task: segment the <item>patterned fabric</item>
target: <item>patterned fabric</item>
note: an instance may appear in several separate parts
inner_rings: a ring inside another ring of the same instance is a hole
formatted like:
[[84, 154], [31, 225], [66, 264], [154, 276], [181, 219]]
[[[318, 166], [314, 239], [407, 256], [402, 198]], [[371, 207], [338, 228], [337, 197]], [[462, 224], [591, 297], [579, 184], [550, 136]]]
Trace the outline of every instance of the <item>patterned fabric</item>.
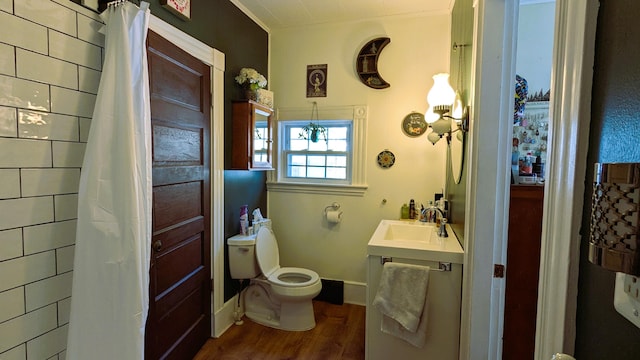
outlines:
[[514, 125], [520, 126], [524, 117], [524, 112], [528, 94], [528, 85], [527, 80], [520, 76], [516, 74], [515, 89], [515, 94], [514, 117]]

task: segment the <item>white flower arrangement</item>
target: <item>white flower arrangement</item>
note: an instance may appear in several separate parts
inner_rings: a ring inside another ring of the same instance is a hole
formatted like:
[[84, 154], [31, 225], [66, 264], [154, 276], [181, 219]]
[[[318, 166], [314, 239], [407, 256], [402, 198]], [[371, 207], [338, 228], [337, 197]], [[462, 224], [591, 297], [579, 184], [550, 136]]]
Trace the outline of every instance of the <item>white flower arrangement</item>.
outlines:
[[236, 82], [244, 87], [254, 91], [258, 89], [262, 89], [266, 87], [267, 81], [265, 77], [252, 68], [242, 68], [238, 76], [235, 77]]

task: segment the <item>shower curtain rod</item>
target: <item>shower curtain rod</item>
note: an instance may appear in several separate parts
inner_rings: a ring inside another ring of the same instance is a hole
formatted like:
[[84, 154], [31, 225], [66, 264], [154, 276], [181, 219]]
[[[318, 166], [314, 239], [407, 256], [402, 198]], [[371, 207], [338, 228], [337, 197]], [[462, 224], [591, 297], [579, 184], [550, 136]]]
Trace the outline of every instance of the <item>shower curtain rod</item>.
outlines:
[[114, 0], [116, 1], [111, 1], [106, 4], [107, 7], [116, 6], [118, 6], [128, 1], [126, 0]]
[[88, 7], [86, 5], [82, 5], [93, 11], [99, 14], [103, 11], [112, 6], [118, 6], [128, 1], [134, 4], [135, 5], [140, 6], [140, 0], [115, 0], [111, 1], [103, 0], [98, 0], [98, 7], [97, 9]]

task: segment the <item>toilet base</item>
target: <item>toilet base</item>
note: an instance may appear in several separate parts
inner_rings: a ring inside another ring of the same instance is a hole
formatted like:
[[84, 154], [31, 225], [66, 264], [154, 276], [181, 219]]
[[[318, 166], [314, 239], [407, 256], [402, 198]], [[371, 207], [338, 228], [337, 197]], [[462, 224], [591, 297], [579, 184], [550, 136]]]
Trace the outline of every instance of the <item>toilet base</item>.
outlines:
[[281, 309], [280, 328], [284, 330], [295, 331], [305, 331], [313, 329], [316, 325], [312, 300], [308, 300], [299, 302], [283, 302]]
[[314, 328], [316, 324], [312, 300], [311, 299], [293, 302], [279, 300], [270, 293], [269, 285], [256, 282], [249, 286], [244, 292], [245, 315], [250, 319], [257, 323], [274, 328], [289, 331], [306, 331]]

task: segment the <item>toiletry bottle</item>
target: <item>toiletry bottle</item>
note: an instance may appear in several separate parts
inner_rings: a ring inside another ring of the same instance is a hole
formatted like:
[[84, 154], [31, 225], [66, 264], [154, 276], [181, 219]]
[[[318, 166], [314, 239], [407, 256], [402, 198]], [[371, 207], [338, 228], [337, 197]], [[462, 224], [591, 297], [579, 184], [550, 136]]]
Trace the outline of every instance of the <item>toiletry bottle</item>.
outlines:
[[436, 214], [434, 210], [433, 209], [433, 201], [430, 200], [429, 203], [427, 214], [427, 222], [434, 223], [435, 223], [435, 216]]
[[248, 217], [248, 205], [242, 205], [240, 211], [240, 222], [241, 234], [244, 235], [248, 235], [248, 222], [249, 224]]
[[531, 174], [532, 172], [532, 168], [531, 155], [532, 154], [528, 153], [524, 160], [524, 165], [522, 171], [522, 172], [526, 174]]
[[402, 205], [401, 210], [401, 219], [408, 219], [409, 217], [409, 207], [406, 203]]
[[409, 208], [409, 219], [415, 219], [416, 217], [416, 212], [415, 203], [414, 199], [410, 199]]
[[448, 221], [448, 201], [444, 196], [440, 199], [440, 203], [439, 206], [442, 211], [444, 215], [443, 215]]

